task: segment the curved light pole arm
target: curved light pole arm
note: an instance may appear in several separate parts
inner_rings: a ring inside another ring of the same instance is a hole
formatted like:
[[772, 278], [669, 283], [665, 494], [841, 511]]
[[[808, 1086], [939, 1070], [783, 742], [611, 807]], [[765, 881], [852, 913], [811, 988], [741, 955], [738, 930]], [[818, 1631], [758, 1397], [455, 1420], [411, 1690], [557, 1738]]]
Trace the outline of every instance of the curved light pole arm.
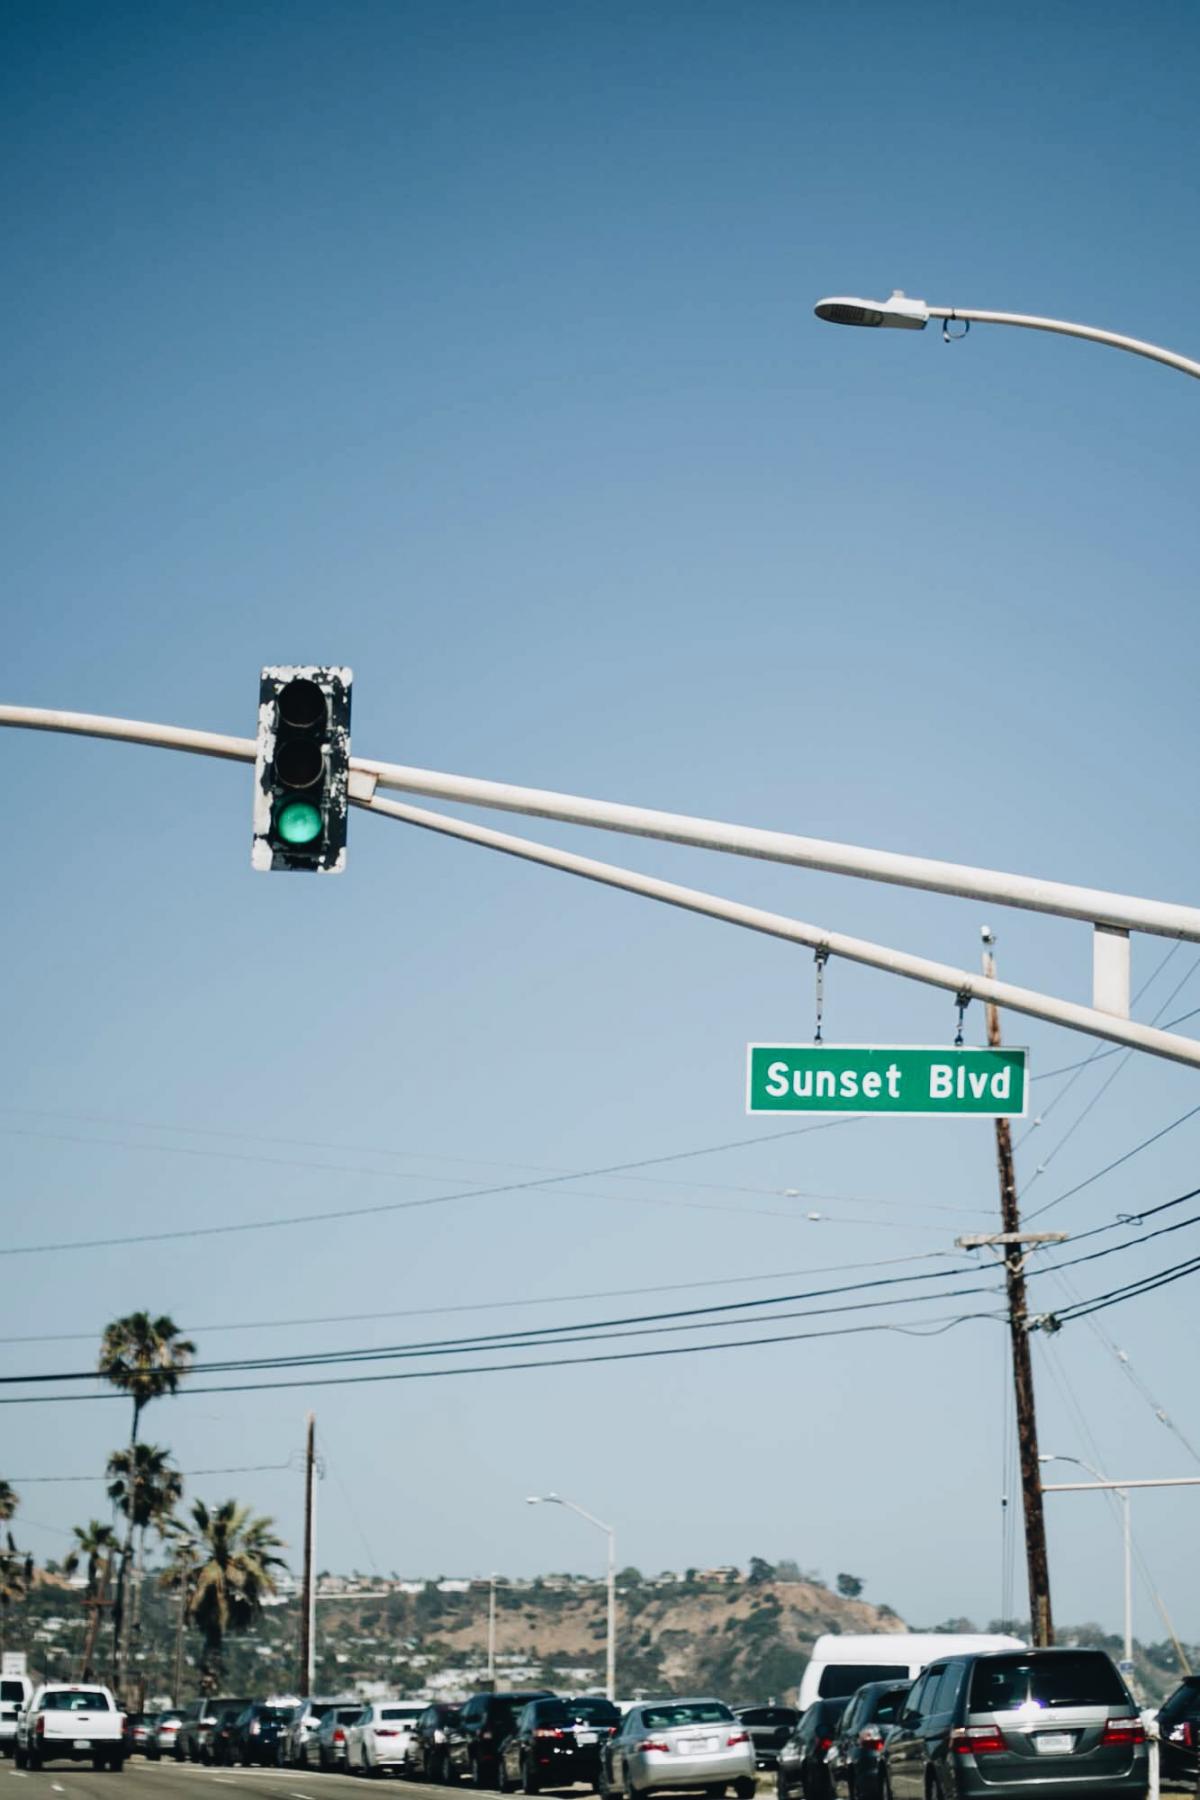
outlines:
[[973, 309], [928, 306], [928, 317], [945, 320], [1007, 325], [1071, 336], [1129, 352], [1166, 365], [1196, 378], [1200, 378], [1200, 362], [1148, 342], [1103, 329], [1072, 322], [1033, 315]]

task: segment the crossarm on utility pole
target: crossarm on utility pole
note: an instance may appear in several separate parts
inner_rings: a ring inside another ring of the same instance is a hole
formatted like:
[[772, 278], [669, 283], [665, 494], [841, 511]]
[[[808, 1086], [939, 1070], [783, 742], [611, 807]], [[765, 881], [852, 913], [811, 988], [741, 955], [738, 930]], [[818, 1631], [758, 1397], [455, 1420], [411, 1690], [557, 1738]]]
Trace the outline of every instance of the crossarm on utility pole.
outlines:
[[376, 795], [356, 802], [364, 809], [421, 828], [767, 935], [955, 993], [962, 993], [1052, 1023], [1200, 1069], [1200, 1043], [1192, 1040], [1016, 986], [664, 880]]

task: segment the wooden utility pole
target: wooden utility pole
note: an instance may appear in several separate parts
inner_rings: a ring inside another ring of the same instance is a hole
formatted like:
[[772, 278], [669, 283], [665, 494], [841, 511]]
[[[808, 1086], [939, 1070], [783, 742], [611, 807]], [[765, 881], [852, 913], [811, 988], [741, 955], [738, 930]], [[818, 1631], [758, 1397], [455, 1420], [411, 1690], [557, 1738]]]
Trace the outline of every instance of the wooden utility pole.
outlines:
[[[1009, 1118], [997, 1116], [995, 1124], [1003, 1239], [1002, 1250], [1006, 1275], [1029, 1596], [1033, 1643], [1040, 1647], [1053, 1645], [1054, 1637], [1029, 1333], [1025, 1264], [1028, 1235], [1022, 1236]], [[1000, 1010], [989, 1002], [986, 1011], [988, 1045], [994, 1048], [1001, 1046]], [[994, 979], [996, 962], [990, 948], [984, 948], [983, 974]]]
[[315, 1506], [316, 1498], [315, 1475], [315, 1414], [309, 1411], [307, 1418], [305, 1477], [305, 1528], [302, 1596], [300, 1626], [300, 1647], [297, 1691], [302, 1699], [311, 1696], [315, 1658]]

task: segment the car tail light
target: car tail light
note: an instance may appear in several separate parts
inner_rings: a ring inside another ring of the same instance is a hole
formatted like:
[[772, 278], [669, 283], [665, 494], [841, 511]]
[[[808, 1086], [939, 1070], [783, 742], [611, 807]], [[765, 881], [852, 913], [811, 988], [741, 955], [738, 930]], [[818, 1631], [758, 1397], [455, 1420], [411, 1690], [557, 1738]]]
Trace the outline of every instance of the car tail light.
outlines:
[[727, 1747], [732, 1747], [750, 1742], [748, 1731], [741, 1731], [730, 1734], [727, 1739]]
[[865, 1726], [858, 1733], [858, 1742], [866, 1747], [877, 1749], [881, 1748], [883, 1743], [883, 1732], [878, 1726]]
[[490, 1740], [493, 1734], [490, 1729], [485, 1728], [480, 1731], [479, 1735], [481, 1740]]
[[333, 1741], [337, 1743], [345, 1741], [345, 1732], [339, 1727], [334, 1730], [333, 1735]]
[[670, 1747], [668, 1742], [652, 1739], [645, 1739], [637, 1742], [634, 1747], [637, 1752], [652, 1752], [669, 1753]]
[[35, 1722], [35, 1735], [43, 1736], [45, 1732], [45, 1720], [44, 1715], [39, 1713]]
[[828, 1750], [833, 1745], [833, 1738], [830, 1736], [822, 1736], [817, 1741], [817, 1747], [819, 1751], [823, 1752]]
[[176, 1732], [180, 1729], [180, 1723], [177, 1721], [167, 1721], [159, 1729], [163, 1732], [168, 1734]]
[[950, 1737], [952, 1747], [957, 1754], [979, 1755], [1004, 1752], [1007, 1748], [1005, 1737], [999, 1728], [995, 1726], [953, 1728]]
[[1145, 1728], [1140, 1719], [1111, 1719], [1106, 1722], [1100, 1741], [1102, 1745], [1133, 1745], [1145, 1743], [1146, 1739]]
[[1191, 1722], [1185, 1721], [1171, 1729], [1168, 1741], [1181, 1745], [1188, 1749], [1195, 1747], [1195, 1732]]
[[547, 1739], [560, 1739], [566, 1734], [559, 1728], [535, 1727], [532, 1734], [534, 1738]]
[[400, 1735], [400, 1731], [390, 1728], [374, 1727], [374, 1735], [377, 1737], [396, 1737]]

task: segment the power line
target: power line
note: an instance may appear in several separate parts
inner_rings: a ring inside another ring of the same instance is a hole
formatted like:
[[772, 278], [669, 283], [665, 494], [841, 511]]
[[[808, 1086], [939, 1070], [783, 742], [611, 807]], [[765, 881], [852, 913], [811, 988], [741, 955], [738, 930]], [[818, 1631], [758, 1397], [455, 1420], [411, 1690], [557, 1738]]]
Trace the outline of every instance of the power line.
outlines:
[[238, 1221], [220, 1225], [177, 1228], [166, 1232], [125, 1234], [121, 1236], [26, 1245], [0, 1245], [0, 1257], [55, 1254], [78, 1250], [130, 1246], [238, 1234], [446, 1205], [462, 1200], [491, 1197], [545, 1188], [574, 1180], [598, 1178], [792, 1137], [800, 1136], [861, 1122], [860, 1114], [774, 1133], [765, 1138], [759, 1136], [564, 1174], [459, 1191], [455, 1193], [254, 1221]]
[[[973, 1267], [965, 1267], [888, 1277], [742, 1301], [538, 1327], [528, 1327], [508, 1333], [477, 1333], [466, 1337], [434, 1339], [396, 1345], [263, 1358], [235, 1358], [191, 1365], [191, 1372], [202, 1374], [306, 1365], [325, 1366], [358, 1360], [380, 1360], [393, 1356], [459, 1352], [483, 1347], [501, 1348], [508, 1342], [524, 1345], [562, 1340], [565, 1333], [605, 1333], [621, 1327], [655, 1326], [688, 1319], [715, 1325], [714, 1315], [742, 1314], [801, 1301], [830, 1298], [919, 1282], [936, 1281], [977, 1273]], [[82, 1379], [102, 1379], [94, 1370], [0, 1376], [0, 1386], [45, 1384]], [[890, 1298], [878, 1304], [896, 1304], [945, 1296], [941, 1293]], [[996, 1291], [990, 1283], [982, 1287], [949, 1291], [967, 1293]], [[770, 1316], [757, 1322], [771, 1323]]]
[[[880, 1268], [953, 1256], [955, 1251], [937, 1250], [898, 1257], [788, 1270], [773, 1269], [756, 1274], [602, 1290], [374, 1312], [201, 1324], [186, 1323], [180, 1328], [190, 1334], [313, 1326], [482, 1312], [564, 1304], [572, 1302], [720, 1288], [824, 1274]], [[47, 1333], [0, 1337], [0, 1345], [8, 1344], [95, 1341], [101, 1336], [101, 1327], [85, 1332]]]
[[1193, 1107], [1161, 1129], [1143, 1140], [1121, 1156], [1108, 1163], [1102, 1168], [1026, 1216], [1028, 1222], [1041, 1216], [1067, 1199], [1072, 1197], [1134, 1157], [1200, 1113], [1200, 1105]]
[[1200, 1271], [1200, 1256], [1196, 1256], [1132, 1282], [1064, 1308], [1054, 1315], [1059, 1322], [1070, 1322], [1124, 1301], [1159, 1289]]
[[[310, 1377], [298, 1380], [220, 1384], [179, 1389], [179, 1395], [188, 1397], [221, 1393], [275, 1391], [433, 1379], [472, 1374], [524, 1372], [528, 1370], [675, 1357], [887, 1331], [918, 1337], [939, 1336], [959, 1325], [977, 1320], [994, 1321], [1001, 1315], [980, 1312], [965, 1314], [919, 1324], [877, 1323], [714, 1343], [592, 1354], [582, 1357], [538, 1359], [514, 1363], [458, 1366], [428, 1370], [389, 1371], [385, 1373]], [[0, 1397], [0, 1405], [68, 1403], [126, 1399], [115, 1391], [108, 1393]]]
[[[109, 1478], [105, 1473], [73, 1475], [13, 1475], [7, 1478], [15, 1485], [70, 1484], [100, 1482], [107, 1482]], [[239, 1465], [216, 1468], [177, 1471], [181, 1475], [190, 1479], [233, 1473], [294, 1471], [295, 1465], [292, 1461], [274, 1464], [254, 1465]]]

